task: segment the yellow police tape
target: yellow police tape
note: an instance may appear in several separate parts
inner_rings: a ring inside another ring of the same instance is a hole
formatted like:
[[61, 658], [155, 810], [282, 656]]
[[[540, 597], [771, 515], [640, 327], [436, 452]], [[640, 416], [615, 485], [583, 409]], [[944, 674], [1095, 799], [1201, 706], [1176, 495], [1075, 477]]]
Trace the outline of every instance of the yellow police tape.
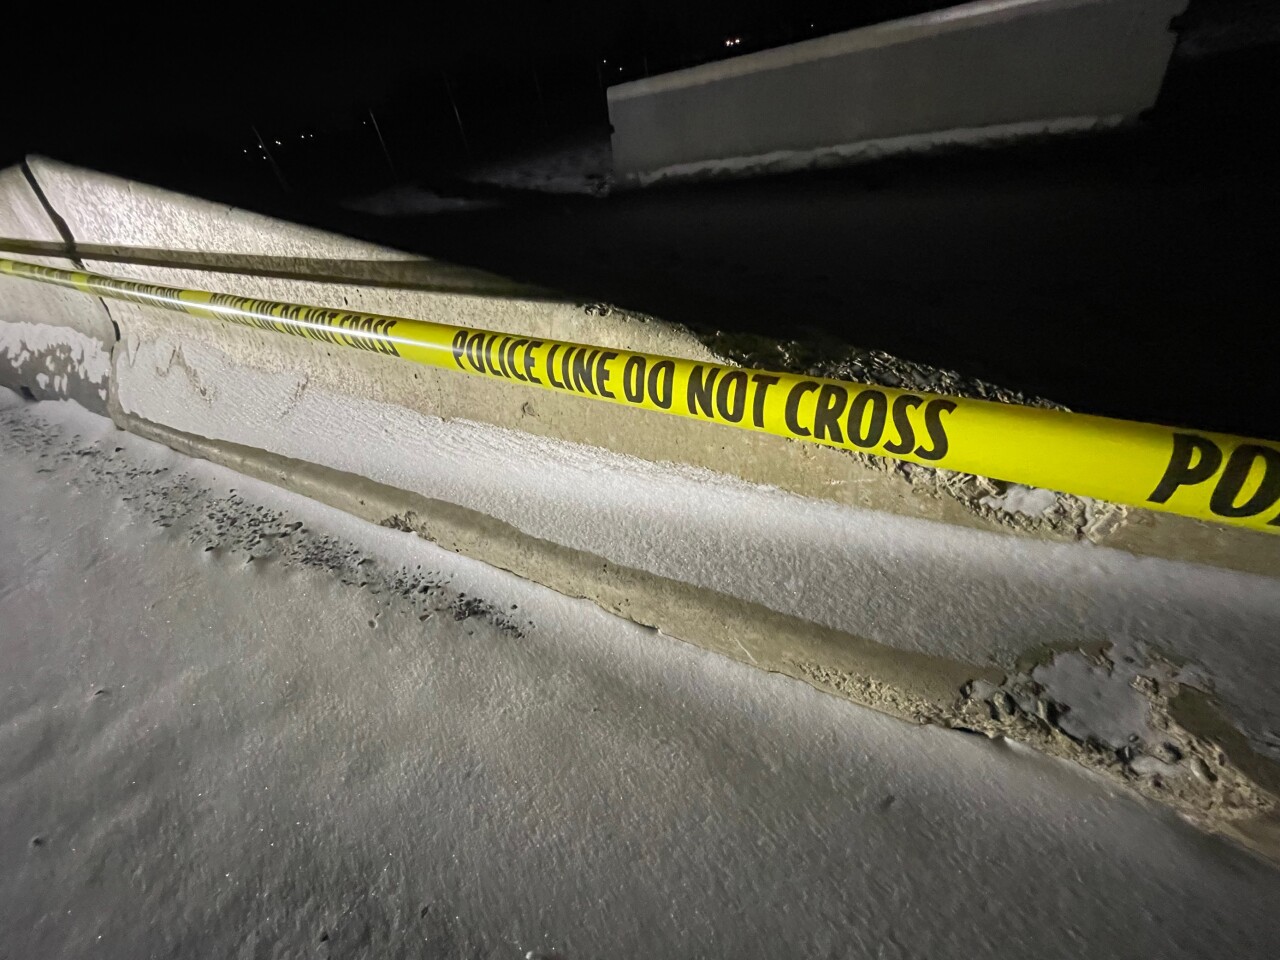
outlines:
[[1280, 444], [1257, 440], [1058, 411], [748, 369], [421, 321], [254, 299], [55, 269], [0, 258], [0, 273], [54, 284], [98, 296], [120, 299], [401, 358], [428, 365], [829, 446], [1276, 533], [1280, 531]]

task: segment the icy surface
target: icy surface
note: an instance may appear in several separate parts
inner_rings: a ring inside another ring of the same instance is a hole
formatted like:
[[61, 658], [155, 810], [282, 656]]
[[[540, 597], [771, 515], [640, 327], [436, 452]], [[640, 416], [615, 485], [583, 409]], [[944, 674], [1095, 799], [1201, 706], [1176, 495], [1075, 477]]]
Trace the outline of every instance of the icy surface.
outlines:
[[[466, 421], [441, 421], [400, 407], [310, 388], [305, 371], [269, 374], [248, 369], [216, 349], [190, 341], [182, 345], [186, 362], [219, 390], [202, 392], [190, 377], [171, 373], [174, 343], [156, 337], [131, 345], [129, 362], [116, 371], [124, 409], [201, 436], [228, 440], [324, 465], [461, 505], [507, 521], [525, 533], [595, 554], [618, 564], [705, 587], [892, 646], [978, 664], [1011, 662], [1031, 647], [1102, 642], [1164, 651], [1203, 669], [1220, 701], [1260, 750], [1278, 755], [1280, 652], [1280, 583], [1273, 579], [1134, 555], [1084, 544], [1051, 543], [976, 531], [807, 499], [691, 468], [651, 463], [592, 448]], [[1138, 700], [1139, 694], [1120, 681], [1113, 694]]]
[[1057, 495], [1053, 491], [1016, 484], [1011, 484], [1004, 493], [985, 496], [980, 502], [984, 505], [997, 509], [1029, 516], [1040, 516], [1053, 508], [1057, 501]]
[[[73, 368], [81, 379], [98, 385], [101, 398], [106, 399], [106, 382], [110, 373], [110, 351], [101, 342], [70, 327], [21, 321], [17, 322], [0, 322], [0, 362], [6, 362], [19, 372], [28, 363], [52, 353], [66, 352]], [[45, 380], [53, 383], [54, 389], [65, 392], [67, 385], [67, 374], [62, 374]], [[42, 389], [46, 388], [47, 382], [39, 382]]]
[[[1090, 658], [1078, 652], [1057, 655], [1050, 664], [1038, 666], [1031, 671], [1032, 678], [1044, 686], [1057, 702], [1069, 705], [1070, 710], [1057, 720], [1059, 727], [1082, 742], [1091, 736], [1117, 749], [1133, 743], [1134, 736], [1148, 744], [1158, 743], [1160, 735], [1151, 725], [1145, 702], [1134, 695], [1133, 682], [1139, 676], [1157, 676], [1161, 679], [1184, 679], [1175, 669], [1153, 665], [1148, 651], [1123, 643], [1107, 649], [1106, 658]], [[1186, 677], [1190, 682], [1195, 683], [1195, 677]]]
[[940, 729], [913, 727], [663, 637], [476, 563], [120, 433], [70, 404], [22, 404], [0, 391], [0, 954], [18, 957], [770, 957], [1271, 957], [1280, 926], [1280, 873], [1071, 768], [1018, 749]]

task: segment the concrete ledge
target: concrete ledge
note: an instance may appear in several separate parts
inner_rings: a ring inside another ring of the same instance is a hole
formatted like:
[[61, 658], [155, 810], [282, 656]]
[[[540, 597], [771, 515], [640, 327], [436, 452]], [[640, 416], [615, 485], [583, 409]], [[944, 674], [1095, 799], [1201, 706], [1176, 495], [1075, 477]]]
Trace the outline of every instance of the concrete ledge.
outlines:
[[619, 180], [646, 183], [663, 177], [764, 169], [787, 169], [855, 160], [863, 157], [1114, 125], [1133, 118], [1154, 104], [1174, 43], [1169, 21], [1186, 6], [1186, 0], [984, 0], [624, 84], [608, 90], [615, 173]]
[[[1272, 639], [1280, 630], [1280, 538], [927, 470], [904, 470], [869, 458], [410, 364], [405, 361], [111, 301], [119, 338], [113, 348], [109, 411], [120, 426], [383, 523], [400, 527], [681, 638], [906, 718], [1011, 737], [1103, 772], [1215, 828], [1266, 849], [1280, 797], [1275, 707], [1280, 658]], [[427, 261], [45, 161], [32, 162], [49, 202], [66, 222], [89, 268], [175, 285], [402, 315], [711, 360], [710, 349], [678, 326], [547, 297], [499, 296], [393, 282], [405, 265], [423, 278], [462, 275]], [[72, 330], [61, 300], [44, 303], [41, 319]], [[257, 257], [287, 270], [251, 273]], [[68, 310], [97, 302], [69, 294]]]
[[1280, 860], [1280, 765], [1257, 753], [1202, 692], [1170, 683], [1150, 693], [1151, 723], [1163, 736], [1161, 760], [1127, 746], [1120, 751], [1092, 736], [1081, 737], [1062, 723], [1059, 711], [1070, 709], [1032, 679], [1039, 662], [1053, 665], [1053, 652], [1045, 648], [1009, 670], [907, 651], [777, 612], [769, 607], [627, 566], [529, 534], [488, 514], [370, 481], [364, 477], [238, 445], [189, 435], [127, 415], [118, 415], [125, 428], [191, 456], [203, 458], [307, 496], [380, 525], [405, 530], [568, 595], [591, 600], [611, 612], [760, 668], [789, 675], [826, 691], [913, 722], [936, 724], [1017, 740], [1121, 782], [1153, 800], [1171, 805], [1205, 829], [1223, 834], [1273, 860]]
[[[254, 331], [207, 324], [151, 308], [115, 301], [109, 307], [122, 332], [118, 372], [126, 378], [125, 394], [169, 368], [180, 370], [205, 345], [245, 372], [293, 377], [292, 390], [322, 388], [446, 420], [462, 418], [546, 438], [594, 446], [650, 461], [684, 464], [804, 496], [974, 528], [1062, 540], [1086, 540], [1139, 553], [1197, 560], [1255, 573], [1280, 574], [1280, 539], [1179, 517], [1129, 510], [1044, 492], [1028, 498], [1000, 483], [799, 444], [777, 437], [724, 430], [713, 424], [640, 413], [517, 385], [467, 377], [354, 351], [343, 351]], [[249, 296], [370, 311], [684, 357], [724, 361], [681, 326], [543, 295], [499, 295], [503, 280], [133, 183], [36, 158], [30, 165], [72, 231], [88, 268], [171, 285], [214, 289]], [[61, 299], [40, 314], [63, 324], [94, 305], [86, 298], [54, 291]], [[151, 353], [151, 371], [137, 365], [140, 348]], [[487, 292], [463, 292], [455, 288], [476, 283]], [[249, 272], [255, 259], [264, 262], [264, 275]], [[37, 286], [8, 281], [20, 294]], [[94, 251], [116, 251], [109, 259], [92, 259]], [[162, 254], [160, 244], [172, 241], [179, 246]]]

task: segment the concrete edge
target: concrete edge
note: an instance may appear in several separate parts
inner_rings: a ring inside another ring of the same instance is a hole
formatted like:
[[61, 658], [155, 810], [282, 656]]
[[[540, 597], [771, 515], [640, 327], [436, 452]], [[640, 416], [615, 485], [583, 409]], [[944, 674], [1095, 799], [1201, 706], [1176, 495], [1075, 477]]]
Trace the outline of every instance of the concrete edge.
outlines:
[[1074, 763], [1176, 811], [1204, 830], [1222, 835], [1268, 859], [1280, 863], [1280, 765], [1258, 755], [1200, 691], [1169, 682], [1144, 689], [1155, 727], [1162, 731], [1172, 761], [1155, 766], [1092, 740], [1077, 740], [1059, 725], [1059, 708], [1031, 678], [1033, 664], [1012, 672], [900, 650], [679, 581], [611, 563], [594, 555], [530, 536], [499, 520], [456, 505], [404, 491], [354, 475], [242, 445], [197, 437], [125, 413], [113, 404], [112, 417], [118, 427], [192, 457], [208, 460], [380, 525], [411, 532], [444, 548], [489, 564], [665, 634], [763, 669], [798, 679], [824, 691], [905, 720], [1020, 742], [1057, 758]]
[[451, 293], [497, 298], [572, 302], [553, 291], [511, 280], [483, 270], [405, 255], [402, 260], [244, 255], [235, 253], [169, 250], [157, 248], [26, 240], [0, 236], [0, 254], [14, 254], [27, 259], [61, 258], [69, 262], [95, 261], [102, 263], [336, 284], [358, 284], [362, 286], [434, 293]]

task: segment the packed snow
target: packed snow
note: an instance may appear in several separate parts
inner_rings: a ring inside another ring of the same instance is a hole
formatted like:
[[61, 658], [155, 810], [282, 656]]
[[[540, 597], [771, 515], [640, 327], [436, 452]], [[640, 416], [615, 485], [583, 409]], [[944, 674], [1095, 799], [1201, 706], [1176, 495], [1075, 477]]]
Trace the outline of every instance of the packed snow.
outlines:
[[477, 163], [462, 174], [470, 182], [516, 190], [555, 194], [606, 195], [613, 185], [613, 165], [610, 138], [607, 131], [588, 131], [579, 135], [544, 144], [511, 156]]
[[729, 957], [1271, 957], [1280, 927], [1280, 875], [1272, 868], [1077, 770], [1002, 743], [897, 721], [664, 637], [391, 529], [384, 529], [133, 437], [68, 403], [27, 404], [1, 392], [0, 413], [0, 954], [18, 957]]

